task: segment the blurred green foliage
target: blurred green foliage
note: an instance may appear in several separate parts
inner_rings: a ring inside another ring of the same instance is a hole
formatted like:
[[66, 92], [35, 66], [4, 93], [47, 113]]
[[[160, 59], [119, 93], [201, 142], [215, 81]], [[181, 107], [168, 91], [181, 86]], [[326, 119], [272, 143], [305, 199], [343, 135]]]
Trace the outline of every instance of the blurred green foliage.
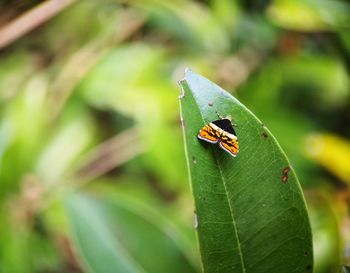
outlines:
[[[343, 264], [349, 264], [350, 226], [349, 222], [350, 110], [349, 88], [350, 50], [350, 6], [348, 2], [324, 0], [219, 1], [79, 0], [57, 16], [0, 52], [0, 272], [12, 273], [49, 272], [101, 272], [89, 263], [96, 260], [103, 266], [116, 257], [124, 257], [126, 267], [141, 271], [158, 272], [165, 266], [149, 261], [154, 253], [155, 262], [165, 256], [169, 268], [179, 272], [201, 272], [193, 224], [193, 203], [189, 187], [179, 118], [177, 81], [182, 78], [184, 68], [189, 67], [229, 90], [261, 118], [276, 137], [288, 155], [305, 190], [314, 233], [315, 273], [338, 272]], [[0, 5], [0, 22], [3, 26], [40, 1], [29, 1], [24, 5], [17, 1], [6, 1]], [[77, 229], [101, 251], [99, 257], [86, 257], [89, 246], [82, 245]], [[97, 225], [89, 227], [80, 226], [90, 221]], [[149, 240], [159, 246], [155, 252]], [[131, 222], [135, 226], [134, 230], [127, 229]], [[133, 242], [131, 232], [138, 233]], [[124, 256], [117, 251], [122, 246]], [[109, 237], [111, 230], [118, 232]], [[179, 269], [180, 262], [185, 268]]]

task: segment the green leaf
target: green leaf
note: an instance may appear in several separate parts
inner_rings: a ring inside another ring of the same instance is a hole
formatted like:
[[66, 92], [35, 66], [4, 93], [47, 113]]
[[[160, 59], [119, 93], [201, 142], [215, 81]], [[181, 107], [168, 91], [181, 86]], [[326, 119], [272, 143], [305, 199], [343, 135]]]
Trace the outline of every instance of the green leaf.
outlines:
[[273, 0], [267, 10], [267, 14], [271, 21], [277, 25], [284, 28], [297, 31], [312, 32], [330, 30], [328, 31], [335, 30], [338, 28], [347, 28], [350, 24], [349, 16], [350, 6], [344, 1], [314, 0], [303, 0], [299, 1], [287, 0]]
[[122, 196], [115, 199], [102, 200], [83, 194], [76, 194], [68, 198], [67, 209], [74, 239], [87, 271], [97, 273], [147, 273], [161, 273], [166, 272], [175, 273], [179, 272], [190, 273], [198, 272], [183, 247], [183, 238], [177, 228], [169, 223], [159, 215], [149, 208]]
[[[194, 198], [197, 218], [197, 229], [200, 249], [204, 272], [245, 272], [280, 272], [312, 272], [313, 263], [311, 229], [302, 192], [296, 176], [279, 144], [267, 129], [246, 107], [225, 91], [205, 78], [188, 70], [181, 82], [183, 90], [180, 102], [185, 139], [186, 154]], [[216, 111], [222, 116], [230, 115], [237, 126], [236, 131], [241, 150], [235, 158], [216, 145], [204, 142], [197, 138], [198, 131], [206, 124], [218, 118]]]
[[[345, 243], [342, 238], [341, 229], [341, 224], [339, 220], [343, 218], [341, 214], [343, 203], [339, 202], [336, 197], [334, 197], [332, 192], [321, 187], [319, 187], [315, 190], [309, 189], [306, 194], [306, 198], [308, 205], [309, 216], [311, 221], [311, 225], [313, 233], [314, 266], [314, 272], [319, 273], [340, 272], [339, 268], [344, 256], [343, 250], [345, 249]], [[322, 181], [326, 184], [331, 183], [330, 181]], [[321, 184], [320, 181], [317, 182]]]

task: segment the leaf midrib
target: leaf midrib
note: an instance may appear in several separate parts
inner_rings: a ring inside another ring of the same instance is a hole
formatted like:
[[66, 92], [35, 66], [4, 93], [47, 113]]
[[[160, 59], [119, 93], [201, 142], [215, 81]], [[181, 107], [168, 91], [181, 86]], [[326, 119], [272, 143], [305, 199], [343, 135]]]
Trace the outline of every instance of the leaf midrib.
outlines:
[[[228, 197], [228, 192], [226, 186], [225, 180], [219, 163], [217, 155], [217, 152], [212, 148], [214, 150], [215, 156], [215, 160], [219, 170], [221, 179], [222, 182], [224, 187], [225, 193], [230, 211], [230, 213], [233, 225], [235, 235], [237, 242], [238, 250], [241, 263], [241, 268], [243, 273], [246, 273], [246, 270], [241, 247], [240, 239], [237, 231], [237, 227], [234, 216], [232, 207], [230, 201]], [[202, 121], [206, 124], [206, 122], [202, 114], [201, 107], [197, 102], [196, 97], [194, 93], [190, 91], [194, 98], [195, 103], [198, 107]], [[191, 89], [189, 85], [186, 80], [187, 87], [188, 85], [189, 89]]]
[[235, 236], [237, 240], [239, 254], [243, 273], [246, 273], [245, 265], [242, 251], [241, 246], [239, 235], [238, 235], [236, 222], [234, 216], [232, 207], [230, 201], [228, 197], [226, 185], [224, 176], [219, 163], [218, 160], [217, 153], [214, 148], [215, 158], [220, 174], [222, 183], [223, 183], [226, 195], [227, 200], [229, 207], [234, 229]]

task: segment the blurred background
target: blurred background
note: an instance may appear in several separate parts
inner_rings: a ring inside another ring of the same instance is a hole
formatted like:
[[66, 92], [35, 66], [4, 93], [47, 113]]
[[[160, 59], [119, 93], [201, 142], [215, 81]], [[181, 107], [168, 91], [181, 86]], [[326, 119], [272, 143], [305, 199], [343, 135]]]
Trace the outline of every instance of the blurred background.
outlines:
[[228, 90], [254, 112], [274, 134], [285, 151], [296, 171], [305, 194], [313, 229], [316, 273], [338, 272], [341, 264], [350, 264], [350, 222], [349, 217], [350, 187], [350, 5], [349, 1], [323, 0], [219, 0], [196, 1], [174, 0], [170, 1], [144, 0], [47, 0], [2, 0], [0, 4], [0, 272], [12, 273], [101, 272], [200, 272], [200, 263], [195, 234], [193, 204], [189, 184], [179, 115], [178, 98], [180, 89], [177, 83], [183, 76], [184, 68], [189, 67]]

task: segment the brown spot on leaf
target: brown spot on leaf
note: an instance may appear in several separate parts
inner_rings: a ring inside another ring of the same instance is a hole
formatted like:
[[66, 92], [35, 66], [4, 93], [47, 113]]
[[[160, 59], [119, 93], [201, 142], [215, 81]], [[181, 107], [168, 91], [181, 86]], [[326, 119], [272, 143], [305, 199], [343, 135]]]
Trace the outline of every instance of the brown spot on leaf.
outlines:
[[288, 176], [290, 170], [291, 170], [290, 166], [285, 167], [282, 171], [282, 179], [281, 177], [282, 182], [286, 183], [287, 182], [289, 177]]
[[291, 168], [289, 167], [291, 166], [288, 166], [283, 169], [283, 173], [284, 175], [288, 175], [289, 172]]
[[264, 138], [268, 138], [268, 134], [265, 132], [263, 132], [262, 135]]
[[212, 107], [213, 105], [213, 103], [212, 102], [208, 102], [208, 106]]

